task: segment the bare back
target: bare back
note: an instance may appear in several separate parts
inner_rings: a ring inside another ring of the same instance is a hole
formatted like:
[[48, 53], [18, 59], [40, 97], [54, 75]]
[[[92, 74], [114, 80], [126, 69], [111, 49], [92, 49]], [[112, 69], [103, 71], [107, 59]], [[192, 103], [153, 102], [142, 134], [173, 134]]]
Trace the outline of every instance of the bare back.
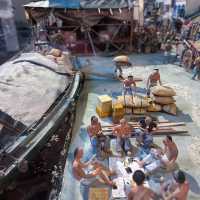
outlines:
[[80, 179], [85, 178], [86, 175], [82, 167], [81, 163], [75, 160], [74, 159], [72, 166], [72, 170], [74, 177], [78, 180], [82, 180]]
[[100, 123], [97, 124], [88, 126], [87, 130], [90, 137], [97, 136], [100, 131], [102, 130], [101, 125]]
[[152, 200], [154, 195], [153, 196], [153, 192], [149, 189], [143, 186], [138, 187], [134, 188], [133, 188], [131, 192], [130, 192], [128, 196], [128, 200]]
[[115, 135], [119, 137], [123, 137], [127, 136], [131, 133], [131, 129], [129, 125], [128, 124], [124, 126], [120, 125], [114, 127], [113, 131]]
[[177, 158], [178, 154], [178, 149], [175, 143], [173, 142], [171, 146], [170, 147], [166, 147], [166, 154], [167, 156], [169, 161], [170, 161]]
[[158, 73], [152, 73], [149, 78], [150, 80], [151, 85], [153, 83], [157, 83], [160, 79], [160, 74]]

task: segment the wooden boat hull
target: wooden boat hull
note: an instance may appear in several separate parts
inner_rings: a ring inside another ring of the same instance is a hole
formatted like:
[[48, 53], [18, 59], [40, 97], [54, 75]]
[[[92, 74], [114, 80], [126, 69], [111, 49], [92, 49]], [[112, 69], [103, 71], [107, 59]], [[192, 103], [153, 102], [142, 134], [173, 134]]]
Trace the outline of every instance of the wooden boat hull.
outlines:
[[[69, 86], [62, 95], [61, 94], [58, 98], [44, 115], [39, 121], [32, 126], [27, 129], [28, 135], [25, 139], [21, 141], [16, 145], [10, 147], [5, 154], [5, 158], [10, 156], [11, 160], [8, 166], [3, 169], [1, 165], [0, 174], [0, 188], [1, 190], [8, 186], [8, 185], [16, 176], [19, 172], [19, 164], [25, 161], [29, 161], [35, 157], [40, 149], [42, 149], [54, 133], [58, 128], [60, 123], [67, 115], [70, 116], [74, 115], [75, 111], [76, 101], [78, 99], [83, 83], [83, 73], [77, 72], [73, 77], [72, 81]], [[74, 124], [72, 120], [70, 123], [71, 127]]]

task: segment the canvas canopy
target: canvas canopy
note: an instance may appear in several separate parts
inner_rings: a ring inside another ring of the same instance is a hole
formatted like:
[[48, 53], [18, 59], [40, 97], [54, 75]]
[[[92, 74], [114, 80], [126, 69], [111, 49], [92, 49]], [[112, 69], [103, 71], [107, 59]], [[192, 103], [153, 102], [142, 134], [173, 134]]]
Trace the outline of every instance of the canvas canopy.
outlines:
[[[64, 67], [59, 65], [42, 55], [38, 53], [24, 53], [16, 60], [7, 62], [0, 66], [0, 96], [1, 100], [0, 105], [0, 110], [8, 114], [17, 120], [23, 123], [28, 126], [40, 119], [43, 115], [53, 103], [60, 94], [62, 93], [69, 83], [69, 79], [65, 76], [57, 74], [48, 69], [48, 68], [61, 72], [66, 72]], [[14, 61], [28, 60], [34, 62], [32, 63], [28, 62], [20, 62], [15, 64]], [[46, 66], [49, 68], [42, 67], [33, 63], [36, 63], [38, 63]]]
[[129, 7], [129, 8], [133, 7], [134, 3], [135, 0], [44, 0], [46, 1], [42, 1], [32, 2], [23, 6], [27, 7], [46, 8], [59, 8], [78, 9], [85, 9], [100, 8], [104, 9], [111, 8], [125, 8]]

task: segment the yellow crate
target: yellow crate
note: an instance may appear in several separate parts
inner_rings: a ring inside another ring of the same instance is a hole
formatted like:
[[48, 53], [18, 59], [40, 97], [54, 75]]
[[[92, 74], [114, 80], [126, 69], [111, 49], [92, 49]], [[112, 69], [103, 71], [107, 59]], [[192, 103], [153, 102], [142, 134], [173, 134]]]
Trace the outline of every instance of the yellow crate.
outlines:
[[110, 96], [106, 95], [100, 95], [102, 96], [98, 96], [98, 102], [97, 106], [101, 109], [102, 112], [111, 112], [112, 110], [112, 98]]
[[111, 116], [112, 112], [113, 111], [106, 112], [102, 111], [101, 107], [97, 106], [96, 109], [96, 111], [99, 117], [103, 118]]
[[115, 103], [112, 105], [113, 112], [114, 110], [114, 112], [117, 111], [115, 112], [119, 111], [124, 110], [123, 103], [119, 102]]

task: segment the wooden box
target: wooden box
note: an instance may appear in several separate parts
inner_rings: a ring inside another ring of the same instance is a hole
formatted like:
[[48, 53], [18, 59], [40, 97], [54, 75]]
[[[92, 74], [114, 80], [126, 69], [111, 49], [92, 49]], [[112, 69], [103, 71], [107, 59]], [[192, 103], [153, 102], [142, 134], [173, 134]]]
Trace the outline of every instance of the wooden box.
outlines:
[[100, 118], [103, 118], [108, 117], [112, 115], [112, 111], [106, 112], [105, 112], [100, 108], [102, 107], [97, 106], [96, 108], [96, 112]]
[[100, 109], [101, 111], [107, 113], [112, 112], [112, 98], [110, 96], [106, 95], [100, 95], [102, 96], [98, 96], [98, 105], [97, 105]]

